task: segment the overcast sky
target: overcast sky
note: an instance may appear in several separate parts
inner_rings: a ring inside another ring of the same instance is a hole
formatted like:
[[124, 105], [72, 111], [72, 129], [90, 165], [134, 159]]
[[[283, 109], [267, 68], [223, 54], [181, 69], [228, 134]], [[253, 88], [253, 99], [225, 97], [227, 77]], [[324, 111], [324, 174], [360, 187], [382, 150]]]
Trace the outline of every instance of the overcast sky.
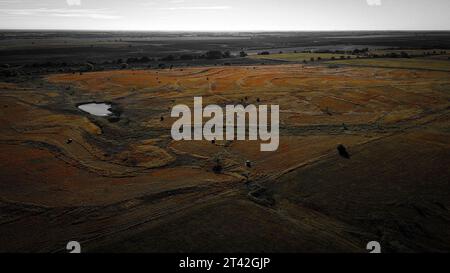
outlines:
[[450, 0], [0, 0], [0, 29], [81, 29], [130, 30], [198, 30], [202, 31], [217, 30], [374, 30], [450, 30]]

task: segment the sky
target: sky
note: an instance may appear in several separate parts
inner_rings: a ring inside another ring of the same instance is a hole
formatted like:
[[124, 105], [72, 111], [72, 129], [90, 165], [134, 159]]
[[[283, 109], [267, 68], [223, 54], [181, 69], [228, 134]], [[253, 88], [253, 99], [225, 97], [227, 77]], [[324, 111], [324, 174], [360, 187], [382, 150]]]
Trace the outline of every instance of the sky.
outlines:
[[288, 31], [359, 30], [450, 30], [450, 0], [0, 0], [0, 29], [66, 29], [89, 30], [193, 31]]

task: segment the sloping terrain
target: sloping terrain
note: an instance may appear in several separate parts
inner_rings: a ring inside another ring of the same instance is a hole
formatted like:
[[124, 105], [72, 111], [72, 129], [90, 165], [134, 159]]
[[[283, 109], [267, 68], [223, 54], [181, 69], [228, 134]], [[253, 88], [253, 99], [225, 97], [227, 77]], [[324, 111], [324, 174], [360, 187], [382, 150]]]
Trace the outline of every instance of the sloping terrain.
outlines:
[[[448, 232], [449, 216], [449, 115], [450, 97], [448, 90], [450, 80], [448, 72], [391, 68], [286, 65], [193, 67], [189, 68], [102, 71], [98, 72], [53, 74], [28, 80], [22, 83], [0, 83], [0, 234], [0, 251], [40, 252], [63, 251], [68, 240], [79, 240], [87, 251], [141, 252], [194, 251], [266, 251], [353, 252], [364, 251], [367, 241], [379, 239], [388, 251], [448, 251], [450, 236]], [[260, 153], [259, 142], [239, 141], [228, 142], [186, 141], [175, 142], [171, 139], [170, 129], [174, 119], [170, 117], [171, 107], [183, 103], [192, 107], [194, 96], [203, 96], [203, 104], [280, 104], [280, 147], [276, 152]], [[96, 117], [77, 109], [79, 103], [94, 102], [111, 102], [116, 117]], [[336, 149], [340, 143], [346, 147], [350, 158], [340, 157]], [[213, 167], [218, 158], [222, 167], [222, 172], [214, 172]], [[244, 165], [248, 159], [252, 162], [251, 168]]]

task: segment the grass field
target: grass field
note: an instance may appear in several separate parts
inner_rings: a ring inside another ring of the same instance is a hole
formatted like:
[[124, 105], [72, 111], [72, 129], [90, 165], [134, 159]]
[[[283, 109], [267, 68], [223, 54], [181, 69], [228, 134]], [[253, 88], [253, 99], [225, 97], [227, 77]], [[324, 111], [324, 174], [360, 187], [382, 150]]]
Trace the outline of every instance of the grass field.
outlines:
[[338, 64], [356, 66], [378, 67], [387, 68], [391, 68], [414, 69], [421, 69], [441, 71], [450, 71], [450, 61], [446, 60], [422, 59], [414, 58], [410, 59], [402, 58], [382, 58], [378, 59], [362, 59], [342, 60], [328, 61], [327, 64]]
[[319, 57], [323, 60], [330, 60], [334, 57], [336, 59], [340, 59], [342, 55], [346, 58], [350, 57], [353, 58], [356, 56], [350, 55], [341, 54], [327, 53], [281, 53], [281, 54], [259, 55], [252, 55], [249, 57], [254, 59], [271, 60], [275, 60], [288, 61], [297, 62], [310, 61], [312, 57], [314, 60], [318, 60]]
[[[0, 172], [4, 176], [0, 181], [1, 206], [5, 212], [0, 225], [0, 250], [19, 251], [56, 251], [64, 248], [66, 241], [81, 237], [85, 249], [96, 251], [250, 251], [334, 251], [343, 252], [364, 251], [367, 240], [381, 239], [385, 250], [409, 250], [446, 249], [450, 241], [448, 185], [449, 169], [449, 79], [448, 72], [370, 67], [340, 67], [333, 69], [320, 65], [285, 64], [281, 65], [196, 67], [167, 69], [117, 70], [80, 73], [51, 74], [26, 84], [0, 83]], [[169, 132], [175, 118], [170, 117], [170, 109], [177, 104], [193, 105], [193, 96], [202, 96], [205, 104], [275, 104], [280, 106], [280, 148], [274, 153], [260, 153], [258, 141], [234, 141], [227, 145], [205, 141], [173, 141]], [[91, 101], [114, 103], [121, 112], [120, 119], [113, 122], [103, 117], [93, 117], [78, 109], [77, 105]], [[350, 160], [340, 157], [335, 148], [340, 144], [346, 145], [351, 155]], [[405, 62], [426, 65], [426, 60], [384, 60], [399, 66]], [[215, 158], [220, 158], [223, 171], [215, 174], [212, 168]], [[382, 60], [345, 60], [345, 62], [378, 62]], [[253, 188], [267, 189], [253, 196]], [[252, 162], [251, 168], [245, 166], [246, 159]], [[121, 234], [111, 239], [110, 234]]]
[[428, 54], [439, 54], [443, 51], [447, 51], [449, 50], [441, 49], [384, 49], [382, 50], [376, 50], [370, 51], [370, 54], [373, 55], [378, 54], [376, 55], [392, 54], [390, 53], [400, 54], [403, 52], [409, 54], [407, 55], [416, 56]]

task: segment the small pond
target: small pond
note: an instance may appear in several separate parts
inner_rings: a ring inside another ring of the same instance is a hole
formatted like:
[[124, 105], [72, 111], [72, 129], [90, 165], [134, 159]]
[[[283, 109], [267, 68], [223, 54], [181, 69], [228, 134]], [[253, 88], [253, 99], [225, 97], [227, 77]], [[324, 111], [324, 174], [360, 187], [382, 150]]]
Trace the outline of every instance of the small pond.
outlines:
[[78, 108], [92, 115], [97, 116], [101, 116], [103, 117], [111, 115], [113, 113], [109, 110], [111, 109], [111, 105], [106, 103], [89, 103], [85, 104], [82, 104], [78, 106]]

